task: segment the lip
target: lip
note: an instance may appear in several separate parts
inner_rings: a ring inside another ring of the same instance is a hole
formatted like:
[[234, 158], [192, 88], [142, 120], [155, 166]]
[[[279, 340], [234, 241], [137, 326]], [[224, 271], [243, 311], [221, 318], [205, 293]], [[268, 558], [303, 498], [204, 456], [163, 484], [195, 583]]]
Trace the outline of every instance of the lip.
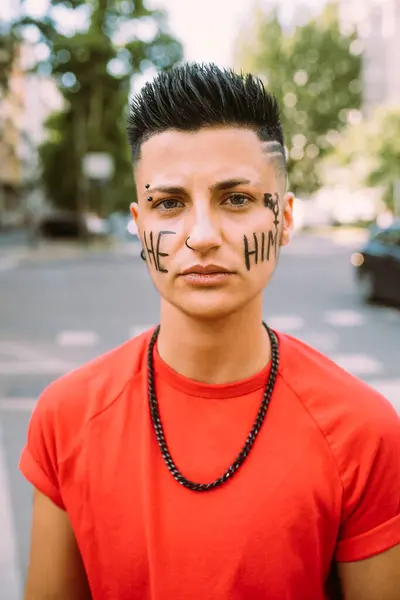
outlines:
[[230, 272], [224, 272], [204, 273], [200, 273], [190, 272], [186, 274], [182, 275], [182, 279], [188, 284], [195, 286], [206, 287], [215, 287], [223, 284], [227, 282], [234, 274]]
[[195, 265], [186, 269], [181, 273], [181, 277], [189, 284], [202, 287], [213, 287], [226, 283], [231, 276], [235, 273], [221, 266], [211, 264], [209, 265]]
[[181, 272], [181, 276], [192, 275], [209, 275], [224, 274], [226, 275], [234, 273], [223, 267], [223, 266], [211, 264], [207, 265], [202, 265], [198, 264], [190, 267]]

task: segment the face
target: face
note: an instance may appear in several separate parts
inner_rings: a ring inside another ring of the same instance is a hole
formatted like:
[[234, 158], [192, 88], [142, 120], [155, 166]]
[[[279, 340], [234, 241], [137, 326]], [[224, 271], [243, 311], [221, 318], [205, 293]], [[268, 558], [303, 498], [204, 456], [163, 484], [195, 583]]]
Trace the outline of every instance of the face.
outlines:
[[280, 246], [288, 243], [293, 223], [292, 214], [293, 194], [284, 194], [283, 183], [276, 176], [276, 168], [268, 157], [267, 146], [251, 130], [235, 128], [205, 128], [193, 133], [167, 131], [152, 137], [142, 145], [140, 159], [135, 168], [138, 202], [131, 205], [131, 212], [136, 222], [150, 274], [163, 302], [173, 306], [184, 313], [199, 318], [218, 318], [237, 311], [254, 302], [261, 302], [262, 292], [270, 280], [277, 262]]

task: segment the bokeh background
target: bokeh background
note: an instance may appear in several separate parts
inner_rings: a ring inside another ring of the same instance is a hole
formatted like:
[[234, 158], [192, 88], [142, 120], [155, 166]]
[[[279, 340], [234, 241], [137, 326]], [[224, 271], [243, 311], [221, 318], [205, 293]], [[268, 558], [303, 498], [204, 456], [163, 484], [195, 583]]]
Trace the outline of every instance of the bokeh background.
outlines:
[[31, 491], [18, 472], [18, 458], [26, 436], [27, 423], [38, 396], [53, 379], [149, 327], [158, 321], [158, 299], [139, 256], [140, 246], [127, 209], [135, 194], [125, 129], [127, 98], [160, 70], [190, 59], [257, 73], [280, 102], [285, 133], [290, 185], [296, 196], [296, 231], [291, 245], [283, 250], [279, 267], [264, 299], [265, 318], [270, 325], [304, 340], [383, 393], [400, 411], [400, 73], [398, 50], [400, 31], [400, 0], [0, 0], [0, 595], [8, 600], [21, 599], [28, 554]]

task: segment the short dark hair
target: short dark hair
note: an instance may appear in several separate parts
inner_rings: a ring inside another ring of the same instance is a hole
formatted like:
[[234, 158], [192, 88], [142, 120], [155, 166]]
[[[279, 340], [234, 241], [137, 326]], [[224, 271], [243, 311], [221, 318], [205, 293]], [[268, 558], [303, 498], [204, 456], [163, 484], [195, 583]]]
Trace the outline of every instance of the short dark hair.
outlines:
[[192, 132], [208, 126], [238, 126], [254, 130], [262, 141], [275, 142], [270, 144], [270, 151], [278, 160], [285, 174], [286, 168], [284, 142], [278, 104], [276, 98], [266, 90], [260, 78], [251, 74], [238, 74], [230, 69], [221, 68], [214, 64], [187, 63], [167, 71], [160, 72], [153, 81], [146, 83], [139, 93], [132, 97], [129, 104], [129, 112], [127, 129], [128, 139], [134, 163], [140, 158], [140, 148], [142, 143], [154, 135], [170, 129], [175, 130]]

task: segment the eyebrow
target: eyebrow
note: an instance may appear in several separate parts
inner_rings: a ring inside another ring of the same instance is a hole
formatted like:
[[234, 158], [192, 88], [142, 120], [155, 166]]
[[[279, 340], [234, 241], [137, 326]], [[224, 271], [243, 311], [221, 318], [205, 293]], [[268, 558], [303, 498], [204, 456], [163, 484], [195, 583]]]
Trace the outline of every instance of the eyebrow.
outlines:
[[[249, 179], [239, 178], [230, 179], [217, 182], [209, 186], [208, 190], [212, 193], [216, 191], [222, 191], [226, 190], [231, 189], [240, 185], [247, 185], [252, 183]], [[184, 187], [178, 186], [157, 186], [150, 189], [146, 190], [146, 194], [157, 192], [165, 193], [170, 194], [180, 194], [188, 192]]]

